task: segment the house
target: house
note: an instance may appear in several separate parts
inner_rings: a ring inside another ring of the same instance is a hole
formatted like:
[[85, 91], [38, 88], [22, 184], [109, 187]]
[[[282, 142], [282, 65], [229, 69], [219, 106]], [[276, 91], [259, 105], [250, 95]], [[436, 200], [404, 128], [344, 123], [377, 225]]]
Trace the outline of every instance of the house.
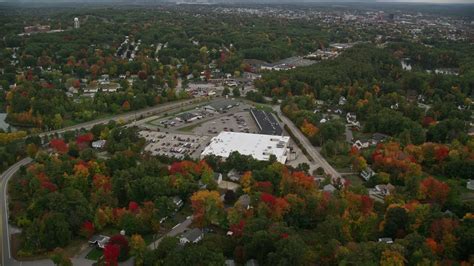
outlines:
[[251, 208], [250, 203], [251, 203], [251, 199], [249, 195], [248, 194], [244, 194], [239, 197], [235, 204], [236, 207], [241, 207], [243, 209], [247, 209], [247, 210]]
[[358, 140], [351, 146], [355, 147], [360, 150], [360, 149], [367, 148], [368, 148], [370, 144], [369, 141], [365, 140]]
[[236, 264], [234, 260], [226, 260], [224, 265], [227, 266], [235, 266]]
[[345, 105], [347, 103], [347, 99], [343, 96], [342, 95], [339, 99], [339, 100], [338, 104], [341, 105]]
[[235, 101], [231, 100], [225, 100], [221, 101], [212, 103], [211, 104], [204, 107], [204, 110], [209, 111], [224, 113], [227, 111], [227, 110], [239, 105], [239, 103]]
[[347, 123], [351, 124], [357, 122], [357, 118], [356, 114], [348, 112], [346, 115], [346, 119]]
[[106, 140], [99, 140], [92, 142], [92, 144], [91, 144], [93, 148], [98, 149], [102, 149], [104, 148], [106, 144]]
[[216, 173], [215, 171], [214, 176], [214, 181], [219, 185], [222, 181], [222, 174], [220, 173]]
[[466, 184], [466, 188], [470, 190], [474, 190], [474, 180], [469, 179]]
[[336, 189], [332, 184], [328, 184], [323, 187], [323, 191], [326, 192], [332, 193], [336, 191]]
[[366, 181], [368, 181], [371, 177], [375, 175], [375, 172], [369, 167], [368, 167], [360, 173], [360, 176]]
[[375, 186], [375, 191], [380, 194], [384, 196], [387, 196], [393, 193], [395, 189], [395, 188], [392, 184], [388, 183], [390, 184], [380, 184]]
[[254, 80], [261, 78], [261, 75], [250, 72], [244, 72], [243, 74], [243, 78], [245, 79]]
[[108, 74], [103, 74], [105, 75], [102, 75], [100, 79], [97, 81], [102, 85], [108, 84], [110, 83], [110, 79]]
[[175, 211], [178, 211], [184, 204], [183, 200], [178, 196], [176, 196], [172, 198], [173, 203], [175, 206]]
[[249, 260], [245, 263], [245, 266], [258, 266], [259, 264], [257, 260], [253, 259]]
[[202, 231], [200, 229], [196, 228], [193, 229], [188, 231], [183, 234], [180, 238], [180, 243], [183, 245], [189, 243], [197, 243], [202, 240], [204, 235]]
[[109, 242], [110, 238], [110, 237], [102, 235], [95, 235], [88, 241], [90, 244], [91, 245], [95, 245], [100, 248], [103, 249], [108, 242]]
[[79, 92], [80, 91], [76, 88], [72, 86], [68, 88], [68, 92], [74, 94], [78, 94]]
[[219, 184], [218, 182], [218, 188], [225, 190], [230, 190], [234, 192], [236, 192], [240, 187], [240, 185], [236, 183], [222, 180]]
[[236, 182], [240, 181], [240, 177], [241, 177], [239, 173], [234, 169], [233, 169], [227, 173], [227, 177], [232, 181]]
[[372, 136], [372, 143], [373, 145], [377, 145], [379, 143], [383, 142], [391, 136], [385, 135], [387, 134], [378, 133], [374, 133]]
[[97, 93], [99, 90], [100, 89], [96, 86], [89, 86], [84, 89], [84, 93]]
[[177, 120], [186, 122], [187, 123], [203, 118], [202, 115], [201, 115], [194, 113], [185, 113], [178, 115], [176, 118]]
[[121, 87], [121, 85], [117, 83], [109, 83], [105, 84], [101, 84], [101, 90], [104, 92], [117, 92]]
[[393, 239], [391, 238], [380, 238], [379, 237], [378, 242], [382, 242], [387, 244], [391, 244], [393, 243]]

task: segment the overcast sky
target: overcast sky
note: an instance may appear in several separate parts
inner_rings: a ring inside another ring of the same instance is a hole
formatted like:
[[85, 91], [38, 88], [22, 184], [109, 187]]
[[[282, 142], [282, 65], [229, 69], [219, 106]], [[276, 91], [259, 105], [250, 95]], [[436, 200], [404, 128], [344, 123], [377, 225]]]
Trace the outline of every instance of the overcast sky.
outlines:
[[[335, 2], [384, 2], [413, 3], [437, 3], [441, 4], [470, 3], [474, 4], [474, 0], [336, 0]], [[0, 2], [8, 2], [12, 3], [17, 2], [17, 3], [26, 2], [34, 3], [43, 2], [137, 2], [144, 1], [142, 0], [0, 0]], [[293, 2], [334, 2], [329, 0], [277, 0], [254, 0], [253, 3], [264, 2], [266, 3], [271, 2], [285, 2], [289, 3]], [[245, 2], [247, 1], [235, 0], [217, 0], [217, 2]], [[162, 2], [172, 2], [177, 0], [156, 0]]]

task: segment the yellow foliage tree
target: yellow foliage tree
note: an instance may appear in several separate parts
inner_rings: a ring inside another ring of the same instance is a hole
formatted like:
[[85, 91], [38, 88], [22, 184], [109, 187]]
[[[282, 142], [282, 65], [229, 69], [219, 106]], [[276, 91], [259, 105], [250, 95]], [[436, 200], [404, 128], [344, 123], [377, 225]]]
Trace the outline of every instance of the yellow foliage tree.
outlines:
[[247, 194], [249, 194], [251, 190], [251, 188], [253, 181], [252, 176], [252, 172], [250, 171], [248, 171], [244, 173], [244, 174], [240, 179], [240, 183], [242, 187], [243, 192]]
[[385, 250], [382, 254], [381, 258], [380, 263], [381, 266], [404, 266], [405, 264], [405, 259], [404, 257], [400, 252], [392, 250]]

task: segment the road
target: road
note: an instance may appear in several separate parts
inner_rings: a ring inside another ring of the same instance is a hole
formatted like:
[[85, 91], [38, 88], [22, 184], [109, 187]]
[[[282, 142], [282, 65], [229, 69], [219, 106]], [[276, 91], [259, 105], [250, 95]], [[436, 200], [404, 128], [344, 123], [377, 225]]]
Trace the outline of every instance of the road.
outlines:
[[156, 248], [163, 239], [163, 238], [168, 237], [173, 237], [178, 235], [182, 233], [191, 225], [192, 221], [192, 217], [188, 217], [186, 220], [178, 224], [174, 227], [166, 234], [162, 237], [158, 239], [154, 242], [149, 245], [148, 247], [153, 250], [154, 249]]
[[[18, 162], [1, 174], [1, 184], [0, 201], [1, 205], [0, 218], [1, 218], [0, 227], [2, 234], [0, 255], [1, 255], [1, 266], [20, 265], [53, 265], [51, 260], [40, 260], [28, 262], [20, 262], [13, 259], [10, 250], [10, 235], [8, 223], [8, 207], [7, 184], [11, 177], [23, 166], [32, 162], [32, 158], [26, 158]], [[40, 137], [56, 134], [60, 134], [65, 132], [83, 128], [86, 129], [90, 129], [95, 125], [107, 123], [112, 120], [117, 121], [123, 121], [127, 122], [132, 120], [136, 120], [142, 116], [150, 116], [156, 114], [170, 111], [179, 108], [188, 108], [191, 106], [210, 101], [206, 99], [199, 99], [193, 98], [193, 99], [169, 103], [145, 109], [95, 120], [60, 129], [39, 134]], [[175, 236], [185, 231], [191, 223], [191, 219], [187, 219], [165, 235], [170, 236]], [[72, 258], [74, 265], [91, 265], [91, 261], [84, 259], [76, 258]], [[159, 243], [162, 240], [160, 239], [155, 242]]]
[[[1, 219], [0, 226], [2, 236], [1, 243], [1, 266], [50, 266], [54, 265], [50, 259], [46, 259], [31, 261], [17, 261], [11, 256], [10, 245], [10, 235], [8, 221], [8, 206], [7, 185], [9, 181], [20, 168], [32, 162], [32, 158], [25, 158], [12, 166], [1, 175], [1, 182], [0, 203], [1, 201], [0, 215]], [[149, 249], [154, 249], [157, 247], [164, 237], [174, 237], [184, 232], [192, 224], [192, 217], [188, 217], [188, 218], [174, 227], [162, 237], [149, 245]], [[93, 261], [83, 258], [71, 258], [72, 264], [81, 266], [92, 265]], [[133, 258], [119, 264], [124, 266], [133, 265]]]
[[197, 98], [186, 100], [168, 103], [140, 110], [112, 116], [95, 120], [56, 130], [46, 132], [38, 134], [41, 137], [56, 134], [60, 134], [65, 132], [83, 128], [86, 129], [90, 129], [94, 126], [99, 124], [103, 124], [107, 123], [112, 120], [117, 121], [122, 121], [126, 122], [134, 120], [140, 119], [141, 116], [150, 116], [156, 114], [170, 111], [181, 107], [184, 108], [189, 108], [193, 104], [197, 104], [208, 101], [210, 101], [204, 98], [201, 99]]
[[310, 142], [301, 132], [294, 124], [293, 122], [284, 115], [282, 113], [279, 106], [274, 106], [272, 110], [276, 111], [281, 120], [288, 126], [294, 135], [301, 143], [306, 149], [308, 153], [320, 167], [322, 167], [327, 174], [331, 175], [332, 179], [342, 178], [341, 174], [332, 167]]
[[8, 182], [13, 175], [20, 169], [20, 167], [28, 164], [32, 162], [32, 158], [25, 158], [12, 166], [4, 172], [1, 176], [1, 187], [0, 200], [1, 210], [0, 215], [1, 219], [0, 224], [2, 234], [1, 251], [2, 261], [1, 259], [2, 265], [15, 265], [15, 260], [11, 257], [10, 248], [10, 244], [8, 220], [8, 207], [7, 190], [7, 186]]

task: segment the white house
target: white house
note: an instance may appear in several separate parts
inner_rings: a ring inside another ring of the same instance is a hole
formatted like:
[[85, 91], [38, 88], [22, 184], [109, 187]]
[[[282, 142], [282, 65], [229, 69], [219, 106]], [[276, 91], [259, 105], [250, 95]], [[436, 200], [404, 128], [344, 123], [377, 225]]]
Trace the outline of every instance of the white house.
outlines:
[[88, 242], [92, 245], [98, 245], [96, 246], [102, 249], [106, 247], [104, 246], [109, 242], [110, 238], [110, 237], [102, 235], [94, 235]]
[[91, 144], [93, 148], [98, 149], [102, 149], [104, 148], [106, 144], [106, 140], [99, 140], [92, 142], [92, 144]]
[[360, 173], [360, 176], [366, 181], [368, 181], [371, 177], [375, 175], [375, 172], [369, 167], [368, 167]]
[[180, 197], [176, 196], [172, 198], [173, 202], [174, 206], [175, 204], [175, 211], [179, 210], [184, 204], [183, 200]]

